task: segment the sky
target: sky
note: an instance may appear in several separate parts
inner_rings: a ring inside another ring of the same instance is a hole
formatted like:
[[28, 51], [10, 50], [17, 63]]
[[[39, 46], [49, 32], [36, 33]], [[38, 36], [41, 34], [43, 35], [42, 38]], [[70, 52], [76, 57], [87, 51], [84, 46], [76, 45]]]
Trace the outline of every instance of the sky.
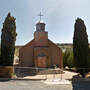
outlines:
[[[10, 14], [16, 18], [16, 31], [18, 35], [16, 41], [16, 45], [24, 45], [26, 44], [34, 38], [33, 35], [33, 34], [35, 31], [36, 30], [35, 27], [36, 24], [40, 19], [38, 15], [41, 11], [44, 16], [42, 17], [42, 21], [44, 21], [46, 25], [46, 31], [48, 31], [48, 35], [49, 39], [53, 41], [55, 43], [72, 43], [73, 41], [74, 25], [75, 21], [77, 18], [78, 17], [83, 19], [87, 28], [88, 37], [89, 43], [90, 41], [90, 0], [0, 0], [0, 31], [2, 28], [3, 27], [3, 23], [9, 11], [10, 12], [12, 13]], [[1, 35], [1, 31], [0, 32], [0, 36]]]

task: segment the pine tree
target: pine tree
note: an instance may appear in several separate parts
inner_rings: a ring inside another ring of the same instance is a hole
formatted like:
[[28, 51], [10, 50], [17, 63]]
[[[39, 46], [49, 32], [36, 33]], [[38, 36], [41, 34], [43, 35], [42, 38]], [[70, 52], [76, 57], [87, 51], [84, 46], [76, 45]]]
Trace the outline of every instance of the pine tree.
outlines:
[[16, 34], [17, 36], [16, 31], [16, 27], [15, 18], [12, 16], [11, 15], [9, 12], [3, 24], [2, 32], [1, 39], [1, 55], [0, 66], [12, 66], [13, 64], [14, 56], [15, 48]]
[[74, 30], [73, 45], [73, 51], [75, 63], [77, 70], [82, 76], [83, 77], [85, 77], [85, 73], [89, 70], [87, 69], [88, 67], [88, 62], [87, 64], [88, 60], [88, 47], [89, 49], [88, 44], [88, 36], [86, 31], [86, 27], [83, 20], [79, 18], [77, 18], [77, 19], [74, 26]]

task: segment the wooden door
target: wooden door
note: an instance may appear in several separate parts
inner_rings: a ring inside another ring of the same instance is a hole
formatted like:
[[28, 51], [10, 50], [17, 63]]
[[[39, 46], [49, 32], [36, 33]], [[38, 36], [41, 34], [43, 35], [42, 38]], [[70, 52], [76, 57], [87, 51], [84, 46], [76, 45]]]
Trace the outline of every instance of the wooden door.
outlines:
[[38, 56], [37, 59], [38, 64], [37, 65], [38, 67], [45, 68], [47, 67], [47, 57], [46, 56], [42, 57]]

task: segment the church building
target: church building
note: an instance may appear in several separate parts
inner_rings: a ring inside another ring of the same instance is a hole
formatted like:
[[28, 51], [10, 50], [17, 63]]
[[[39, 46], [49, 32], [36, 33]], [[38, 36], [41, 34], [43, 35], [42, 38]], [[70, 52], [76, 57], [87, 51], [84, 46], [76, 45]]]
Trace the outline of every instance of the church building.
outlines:
[[45, 31], [45, 23], [44, 23], [40, 21], [36, 24], [36, 31], [34, 33], [34, 39], [29, 42], [19, 50], [19, 60], [20, 66], [30, 67], [34, 67], [47, 68], [53, 67], [55, 65], [61, 68], [63, 67], [63, 63], [62, 52], [60, 48], [50, 40], [48, 38], [48, 33], [49, 32]]

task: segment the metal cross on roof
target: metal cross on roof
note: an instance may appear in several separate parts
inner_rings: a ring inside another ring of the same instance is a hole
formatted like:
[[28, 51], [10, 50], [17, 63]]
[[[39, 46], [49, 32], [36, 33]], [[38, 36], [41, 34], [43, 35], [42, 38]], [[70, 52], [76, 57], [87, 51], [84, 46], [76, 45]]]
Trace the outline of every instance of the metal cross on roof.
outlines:
[[42, 15], [43, 16], [40, 11], [40, 14], [37, 16], [40, 16], [40, 22], [41, 20]]

